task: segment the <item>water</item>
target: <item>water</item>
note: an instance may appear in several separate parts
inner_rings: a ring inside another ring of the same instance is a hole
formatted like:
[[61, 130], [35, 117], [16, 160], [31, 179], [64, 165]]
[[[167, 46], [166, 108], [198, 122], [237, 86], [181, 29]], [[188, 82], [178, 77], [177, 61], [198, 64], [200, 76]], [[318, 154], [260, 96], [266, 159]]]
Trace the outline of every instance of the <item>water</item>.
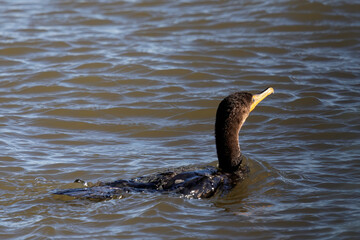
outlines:
[[[360, 100], [360, 5], [354, 1], [159, 1], [44, 1], [2, 0], [0, 11], [0, 174], [0, 235], [2, 239], [84, 238], [101, 239], [320, 239], [355, 239], [360, 234], [360, 162], [359, 120]], [[142, 193], [128, 194], [122, 199], [101, 202], [75, 201], [54, 198], [49, 192], [58, 188], [77, 187], [72, 181], [78, 178], [91, 182], [130, 178], [158, 172], [167, 168], [188, 165], [217, 165], [213, 132], [216, 107], [222, 98], [235, 91], [259, 92], [270, 85], [276, 93], [268, 97], [251, 113], [240, 134], [241, 147], [251, 169], [250, 177], [223, 198], [191, 200], [169, 195]]]

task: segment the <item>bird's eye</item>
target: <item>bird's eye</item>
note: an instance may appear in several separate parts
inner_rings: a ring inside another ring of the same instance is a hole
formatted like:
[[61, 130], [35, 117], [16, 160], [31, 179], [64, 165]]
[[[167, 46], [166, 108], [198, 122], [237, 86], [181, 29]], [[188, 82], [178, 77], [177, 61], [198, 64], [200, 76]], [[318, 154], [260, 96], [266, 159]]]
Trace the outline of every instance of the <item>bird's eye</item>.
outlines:
[[256, 99], [252, 98], [252, 102], [255, 102], [255, 100]]

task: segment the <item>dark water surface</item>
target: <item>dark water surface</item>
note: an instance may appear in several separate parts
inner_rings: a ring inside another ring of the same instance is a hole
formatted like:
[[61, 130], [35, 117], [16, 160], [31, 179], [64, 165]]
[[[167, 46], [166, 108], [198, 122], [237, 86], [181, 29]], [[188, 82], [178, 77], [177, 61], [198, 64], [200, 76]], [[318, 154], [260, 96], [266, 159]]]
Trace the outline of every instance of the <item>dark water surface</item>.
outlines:
[[[354, 239], [360, 234], [360, 14], [360, 4], [355, 1], [185, 1], [139, 0], [117, 1], [50, 1], [1, 0], [0, 13], [0, 239], [78, 238], [105, 239]], [[214, 118], [217, 105], [222, 98], [235, 91], [259, 92], [270, 85], [276, 93], [268, 97], [252, 112], [240, 134], [241, 146], [251, 170], [249, 178], [223, 198], [193, 200], [177, 196], [145, 193], [126, 194], [122, 199], [100, 202], [57, 199], [50, 194], [50, 190], [79, 186], [71, 182], [77, 178], [92, 182], [130, 178], [158, 172], [167, 168], [188, 165], [217, 165], [214, 141]]]

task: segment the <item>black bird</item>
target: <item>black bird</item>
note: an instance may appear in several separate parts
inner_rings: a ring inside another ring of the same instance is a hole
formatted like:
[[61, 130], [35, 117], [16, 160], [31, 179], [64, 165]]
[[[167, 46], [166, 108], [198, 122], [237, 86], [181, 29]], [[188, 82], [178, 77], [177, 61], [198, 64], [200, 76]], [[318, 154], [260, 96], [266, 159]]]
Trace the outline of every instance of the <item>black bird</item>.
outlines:
[[[194, 167], [182, 167], [153, 175], [140, 177], [128, 180], [119, 180], [112, 182], [100, 182], [90, 187], [56, 190], [53, 194], [93, 200], [101, 200], [117, 198], [121, 198], [124, 193], [131, 192], [161, 192], [176, 193], [188, 198], [208, 198], [219, 192], [222, 193], [226, 192], [233, 188], [237, 183], [244, 179], [249, 171], [248, 167], [242, 164], [242, 158], [239, 143], [239, 131], [250, 113], [256, 106], [261, 101], [270, 94], [274, 92], [273, 88], [269, 88], [258, 94], [253, 94], [246, 92], [237, 92], [228, 96], [221, 101], [218, 107], [216, 115], [215, 132], [216, 145], [218, 160], [218, 168], [210, 166], [202, 169], [194, 169]], [[84, 182], [79, 179], [74, 182]]]

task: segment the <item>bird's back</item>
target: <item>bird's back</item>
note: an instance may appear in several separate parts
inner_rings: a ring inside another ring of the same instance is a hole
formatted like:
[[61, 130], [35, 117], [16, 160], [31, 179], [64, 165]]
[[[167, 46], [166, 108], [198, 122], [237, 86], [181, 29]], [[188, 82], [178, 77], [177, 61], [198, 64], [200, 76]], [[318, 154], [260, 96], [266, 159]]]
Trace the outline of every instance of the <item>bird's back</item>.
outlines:
[[188, 167], [182, 167], [164, 172], [152, 175], [140, 177], [128, 180], [119, 180], [112, 182], [100, 182], [91, 187], [68, 189], [56, 191], [54, 194], [59, 195], [64, 195], [77, 198], [95, 200], [102, 200], [120, 198], [126, 193], [131, 192], [150, 192], [173, 193], [180, 194], [184, 197], [189, 198], [208, 198], [220, 191], [232, 188], [234, 181], [230, 175], [219, 172], [217, 168], [213, 167], [207, 167], [202, 169], [194, 170]]

